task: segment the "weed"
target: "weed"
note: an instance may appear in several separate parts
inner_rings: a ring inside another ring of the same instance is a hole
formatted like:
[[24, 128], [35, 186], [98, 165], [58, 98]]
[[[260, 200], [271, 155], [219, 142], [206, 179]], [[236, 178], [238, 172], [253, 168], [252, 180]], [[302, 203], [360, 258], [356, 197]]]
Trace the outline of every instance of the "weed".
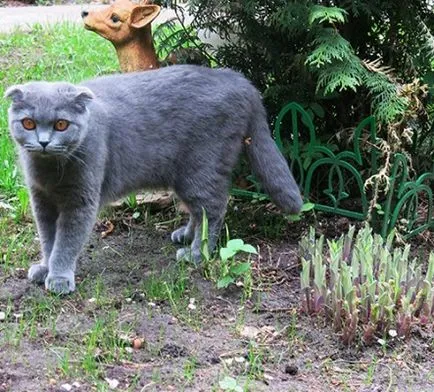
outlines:
[[131, 193], [131, 194], [127, 196], [126, 201], [127, 206], [131, 209], [133, 210], [137, 208], [138, 206], [137, 198], [137, 194], [135, 193]]
[[187, 383], [191, 383], [193, 381], [197, 367], [198, 366], [196, 358], [192, 357], [185, 362], [183, 367], [184, 373], [183, 375], [184, 379]]
[[233, 283], [244, 286], [244, 296], [250, 299], [252, 291], [251, 264], [249, 258], [245, 261], [240, 261], [238, 256], [242, 253], [253, 254], [257, 254], [256, 248], [249, 244], [245, 244], [243, 240], [239, 239], [229, 239], [229, 231], [226, 226], [226, 232], [227, 242], [225, 247], [220, 247], [219, 252], [220, 259], [212, 258], [209, 253], [208, 242], [208, 221], [205, 211], [203, 211], [202, 221], [201, 246], [201, 252], [204, 265], [204, 273], [206, 278], [216, 281], [218, 289], [226, 288]]
[[69, 376], [71, 373], [71, 366], [70, 361], [71, 361], [69, 349], [65, 349], [63, 354], [60, 359], [59, 368], [59, 369], [62, 373], [65, 376]]
[[141, 283], [141, 289], [149, 301], [167, 301], [177, 303], [180, 299], [184, 297], [188, 284], [187, 268], [185, 263], [179, 263], [171, 267], [159, 271], [155, 270]]
[[298, 334], [297, 333], [297, 312], [295, 309], [291, 314], [291, 320], [288, 328], [287, 329], [287, 339], [290, 346], [292, 347], [295, 345], [297, 338]]
[[297, 222], [301, 220], [302, 218], [303, 213], [305, 213], [311, 211], [315, 208], [315, 204], [313, 203], [307, 202], [302, 205], [300, 212], [301, 213], [289, 215], [286, 216], [289, 222]]
[[264, 370], [263, 365], [264, 357], [264, 353], [261, 347], [254, 341], [250, 341], [249, 343], [247, 356], [248, 364], [248, 378], [252, 380], [259, 380], [263, 379]]
[[[102, 372], [102, 364], [107, 363], [126, 358], [129, 355], [125, 349], [129, 344], [126, 340], [120, 338], [121, 332], [118, 329], [116, 320], [118, 312], [112, 311], [103, 317], [96, 317], [92, 327], [83, 339], [84, 347], [84, 351], [81, 357], [80, 362], [81, 369], [88, 375], [94, 377], [98, 377]], [[122, 332], [125, 336], [125, 330]]]
[[364, 381], [365, 385], [371, 385], [373, 382], [374, 377], [377, 366], [378, 359], [375, 357], [373, 357], [371, 362], [367, 370], [367, 372], [366, 377]]

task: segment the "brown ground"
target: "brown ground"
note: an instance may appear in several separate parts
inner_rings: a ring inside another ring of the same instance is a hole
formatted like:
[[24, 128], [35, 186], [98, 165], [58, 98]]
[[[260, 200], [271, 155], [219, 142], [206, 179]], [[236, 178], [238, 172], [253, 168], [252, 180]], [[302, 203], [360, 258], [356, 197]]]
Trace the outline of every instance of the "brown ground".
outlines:
[[[115, 232], [104, 239], [95, 231], [81, 259], [78, 275], [78, 292], [65, 298], [56, 298], [26, 281], [25, 271], [0, 267], [0, 311], [6, 311], [9, 316], [0, 325], [0, 391], [62, 391], [62, 384], [78, 382], [80, 387], [71, 387], [73, 391], [108, 390], [107, 378], [119, 381], [117, 391], [219, 391], [218, 385], [225, 375], [233, 376], [247, 391], [434, 391], [433, 338], [420, 332], [414, 333], [408, 342], [393, 342], [390, 348], [342, 347], [338, 336], [319, 319], [312, 319], [299, 312], [299, 277], [297, 243], [300, 234], [306, 230], [306, 223], [279, 226], [281, 222], [272, 226], [273, 217], [232, 206], [228, 223], [233, 235], [260, 246], [261, 257], [255, 260], [255, 284], [258, 289], [250, 300], [243, 301], [241, 288], [219, 290], [198, 271], [190, 267], [180, 268], [173, 259], [175, 249], [169, 242], [169, 233], [175, 217], [169, 214], [159, 218], [169, 220], [165, 225], [122, 223], [122, 219], [115, 220]], [[343, 219], [318, 225], [327, 233], [346, 223]], [[141, 348], [124, 350], [134, 336], [145, 341]], [[275, 230], [272, 237], [279, 237], [273, 243], [264, 241], [266, 230]], [[86, 364], [86, 349], [97, 370]], [[191, 298], [195, 298], [196, 309], [187, 309]], [[251, 220], [243, 224], [240, 217], [247, 214]], [[173, 298], [169, 298], [163, 287], [169, 287]], [[102, 333], [97, 334], [99, 321], [103, 323]]]

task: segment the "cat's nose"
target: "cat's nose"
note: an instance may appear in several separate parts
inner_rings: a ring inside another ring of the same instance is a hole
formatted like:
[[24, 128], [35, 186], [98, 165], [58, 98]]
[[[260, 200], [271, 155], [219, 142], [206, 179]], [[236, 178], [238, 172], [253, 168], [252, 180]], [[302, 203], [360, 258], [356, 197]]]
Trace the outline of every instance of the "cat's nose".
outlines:
[[41, 141], [39, 142], [41, 146], [45, 149], [46, 147], [49, 143], [48, 141]]
[[89, 12], [85, 10], [84, 9], [81, 13], [81, 17], [84, 18], [88, 16]]

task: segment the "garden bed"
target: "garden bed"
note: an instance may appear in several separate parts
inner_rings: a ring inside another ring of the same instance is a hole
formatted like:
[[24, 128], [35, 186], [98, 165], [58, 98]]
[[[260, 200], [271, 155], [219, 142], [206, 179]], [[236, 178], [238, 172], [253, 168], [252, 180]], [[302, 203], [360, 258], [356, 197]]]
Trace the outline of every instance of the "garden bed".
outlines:
[[[300, 312], [298, 239], [306, 230], [306, 223], [292, 224], [282, 229], [275, 241], [269, 241], [264, 234], [264, 221], [279, 223], [278, 217], [236, 203], [231, 206], [227, 222], [234, 232], [260, 248], [260, 258], [254, 258], [254, 293], [251, 299], [243, 301], [241, 287], [218, 291], [212, 282], [205, 280], [199, 270], [174, 262], [175, 247], [169, 241], [169, 231], [180, 218], [173, 211], [151, 214], [148, 223], [131, 221], [128, 213], [109, 215], [115, 226], [114, 232], [103, 239], [96, 229], [79, 262], [77, 292], [65, 298], [58, 298], [27, 282], [22, 264], [16, 262], [33, 248], [33, 262], [38, 259], [31, 226], [21, 228], [20, 239], [28, 239], [24, 249], [14, 249], [10, 260], [0, 268], [0, 311], [6, 311], [6, 320], [0, 322], [0, 338], [2, 342], [0, 391], [62, 391], [62, 385], [79, 383], [79, 391], [106, 390], [110, 382], [118, 383], [118, 390], [206, 391], [218, 389], [219, 383], [229, 377], [236, 379], [238, 385], [252, 391], [329, 391], [429, 390], [434, 387], [432, 339], [421, 331], [415, 331], [408, 342], [390, 340], [388, 347], [343, 347], [338, 336], [319, 318], [310, 318]], [[337, 221], [323, 217], [318, 223], [325, 233], [334, 230]], [[7, 239], [4, 224], [2, 238]]]
[[[251, 235], [240, 231], [239, 214], [248, 215], [251, 226], [271, 217], [236, 203], [229, 213], [228, 225], [260, 248], [260, 258], [254, 258], [255, 294], [244, 303], [240, 287], [219, 291], [196, 270], [177, 264], [174, 259], [175, 248], [169, 242], [169, 230], [172, 224], [160, 225], [158, 221], [176, 221], [179, 217], [170, 213], [153, 215], [149, 224], [134, 224], [123, 215], [114, 217], [115, 231], [104, 239], [96, 230], [80, 261], [77, 292], [65, 298], [57, 298], [27, 282], [24, 272], [14, 263], [1, 268], [0, 308], [7, 311], [7, 319], [0, 323], [0, 337], [2, 341], [0, 390], [23, 391], [33, 390], [48, 391], [62, 390], [62, 385], [80, 383], [79, 391], [105, 390], [111, 380], [119, 381], [118, 390], [184, 390], [199, 391], [218, 390], [219, 383], [227, 377], [234, 377], [239, 385], [253, 391], [323, 391], [328, 390], [383, 391], [389, 388], [401, 390], [428, 390], [434, 387], [432, 351], [432, 338], [424, 335], [423, 331], [414, 331], [409, 342], [389, 341], [390, 347], [343, 347], [338, 336], [319, 319], [312, 319], [300, 313], [298, 238], [306, 229], [306, 223], [286, 227], [275, 242], [265, 240], [262, 228]], [[319, 225], [326, 232], [334, 228], [337, 222], [322, 218]], [[28, 226], [29, 242], [26, 246], [36, 249]], [[140, 347], [131, 348], [133, 339], [141, 339]], [[17, 250], [11, 261], [19, 260], [21, 250]]]

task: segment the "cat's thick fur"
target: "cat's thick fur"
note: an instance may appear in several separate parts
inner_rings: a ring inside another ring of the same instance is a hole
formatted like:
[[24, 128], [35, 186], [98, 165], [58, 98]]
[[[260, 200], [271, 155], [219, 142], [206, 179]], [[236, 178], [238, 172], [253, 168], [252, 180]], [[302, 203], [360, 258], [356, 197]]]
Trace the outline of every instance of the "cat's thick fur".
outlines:
[[[276, 205], [286, 212], [296, 213], [301, 209], [302, 201], [298, 188], [284, 158], [278, 150], [271, 136], [260, 94], [241, 74], [225, 69], [215, 70], [193, 66], [174, 66], [159, 70], [102, 77], [76, 85], [65, 83], [34, 82], [10, 87], [5, 95], [13, 100], [9, 112], [10, 132], [17, 143], [22, 163], [42, 246], [43, 260], [29, 269], [29, 279], [38, 282], [45, 282], [47, 289], [57, 293], [68, 293], [75, 289], [74, 272], [78, 256], [89, 236], [96, 219], [98, 209], [106, 203], [143, 188], [172, 188], [190, 210], [190, 219], [187, 225], [172, 233], [172, 240], [179, 243], [192, 242], [191, 248], [179, 249], [177, 258], [190, 255], [195, 262], [200, 260], [200, 228], [203, 208], [209, 220], [209, 248], [214, 249], [225, 213], [231, 173], [243, 148], [247, 151], [253, 170]], [[70, 126], [62, 133], [52, 127], [58, 119], [69, 120]], [[23, 118], [31, 118], [36, 124], [36, 129], [30, 131], [23, 128]]]

